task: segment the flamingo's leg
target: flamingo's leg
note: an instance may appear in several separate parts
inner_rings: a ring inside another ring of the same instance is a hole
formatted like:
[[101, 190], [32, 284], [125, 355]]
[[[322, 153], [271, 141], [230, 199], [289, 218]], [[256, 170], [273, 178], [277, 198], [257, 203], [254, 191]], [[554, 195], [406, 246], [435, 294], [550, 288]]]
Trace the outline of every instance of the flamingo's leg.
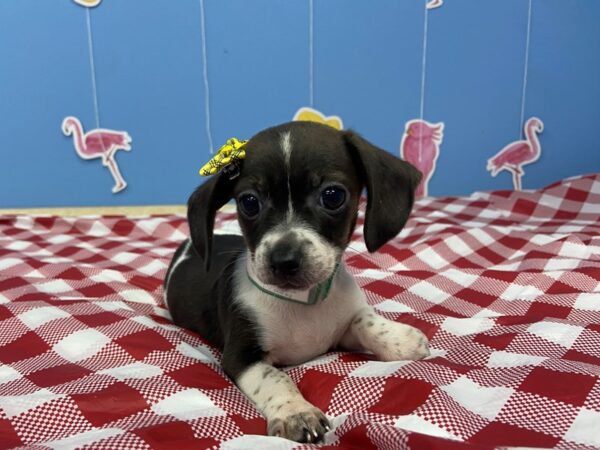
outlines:
[[116, 163], [112, 154], [106, 160], [106, 165], [111, 173], [116, 183], [112, 190], [113, 193], [116, 193], [124, 189], [127, 185], [126, 181], [124, 180]]
[[428, 184], [431, 177], [431, 171], [427, 171], [423, 171], [424, 174], [415, 192], [415, 198], [420, 198], [427, 197], [428, 195]]
[[519, 191], [521, 191], [521, 175], [519, 172], [512, 170], [512, 174], [514, 190]]

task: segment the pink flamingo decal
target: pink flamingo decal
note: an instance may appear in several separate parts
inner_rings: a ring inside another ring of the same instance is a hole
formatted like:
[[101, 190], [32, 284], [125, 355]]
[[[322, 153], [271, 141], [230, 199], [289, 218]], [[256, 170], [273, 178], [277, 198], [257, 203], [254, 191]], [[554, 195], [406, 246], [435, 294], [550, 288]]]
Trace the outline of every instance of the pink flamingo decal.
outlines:
[[426, 4], [426, 8], [428, 9], [432, 9], [437, 8], [443, 5], [443, 0], [431, 0]]
[[127, 184], [120, 172], [116, 161], [114, 157], [116, 151], [121, 150], [131, 151], [131, 138], [127, 132], [104, 129], [97, 129], [91, 130], [84, 134], [81, 122], [76, 118], [71, 116], [64, 119], [62, 125], [62, 131], [67, 136], [73, 135], [74, 146], [77, 153], [81, 158], [86, 159], [101, 158], [104, 166], [108, 168], [115, 181], [115, 185], [112, 189], [113, 194], [119, 192], [126, 188]]
[[406, 122], [404, 133], [401, 144], [401, 157], [408, 162], [415, 166], [424, 175], [415, 193], [416, 197], [428, 196], [428, 184], [435, 170], [437, 160], [439, 156], [440, 148], [443, 138], [444, 122], [433, 124], [423, 120], [417, 119]]
[[512, 175], [514, 189], [520, 191], [522, 186], [521, 179], [524, 174], [523, 166], [534, 162], [538, 160], [541, 154], [541, 146], [537, 135], [543, 131], [544, 125], [542, 121], [536, 117], [532, 117], [526, 121], [524, 128], [525, 140], [516, 141], [506, 146], [494, 156], [488, 160], [487, 167], [493, 177], [503, 170], [509, 171]]

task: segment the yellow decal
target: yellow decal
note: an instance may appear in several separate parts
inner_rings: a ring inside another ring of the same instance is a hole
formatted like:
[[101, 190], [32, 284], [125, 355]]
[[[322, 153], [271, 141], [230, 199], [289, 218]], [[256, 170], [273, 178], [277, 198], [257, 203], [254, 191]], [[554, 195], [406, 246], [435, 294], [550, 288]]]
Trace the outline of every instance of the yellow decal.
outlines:
[[298, 110], [294, 116], [293, 121], [309, 121], [326, 124], [336, 129], [341, 130], [343, 129], [343, 125], [341, 117], [336, 116], [326, 116], [317, 110], [309, 107], [303, 107]]
[[100, 4], [101, 0], [72, 0], [76, 3], [82, 6], [87, 7], [94, 7]]

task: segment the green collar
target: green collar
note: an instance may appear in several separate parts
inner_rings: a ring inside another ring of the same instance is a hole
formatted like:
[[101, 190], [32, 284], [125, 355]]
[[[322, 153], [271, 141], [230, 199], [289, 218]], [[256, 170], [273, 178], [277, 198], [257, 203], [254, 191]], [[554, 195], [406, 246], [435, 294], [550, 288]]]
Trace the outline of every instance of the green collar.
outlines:
[[261, 282], [258, 279], [252, 272], [248, 264], [246, 266], [246, 270], [247, 276], [251, 283], [261, 291], [278, 299], [309, 305], [315, 304], [325, 300], [329, 293], [340, 263], [339, 260], [336, 264], [332, 274], [324, 281], [307, 290], [285, 290], [273, 285], [268, 285]]

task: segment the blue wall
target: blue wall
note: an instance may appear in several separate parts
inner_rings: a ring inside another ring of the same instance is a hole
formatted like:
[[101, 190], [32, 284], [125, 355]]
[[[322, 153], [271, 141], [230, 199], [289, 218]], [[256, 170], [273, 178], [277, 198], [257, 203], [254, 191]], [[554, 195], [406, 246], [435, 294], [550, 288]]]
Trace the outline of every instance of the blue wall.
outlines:
[[[209, 158], [202, 56], [201, 2], [197, 0], [106, 0], [89, 10], [69, 0], [1, 0], [0, 9], [0, 207], [148, 204], [183, 203], [200, 180], [196, 171]], [[445, 0], [442, 7], [426, 11], [428, 25], [423, 119], [446, 124], [440, 155], [428, 192], [432, 195], [466, 194], [475, 190], [512, 189], [511, 175], [506, 170], [493, 179], [485, 169], [487, 159], [510, 142], [522, 138], [521, 107], [526, 48], [529, 0]], [[398, 155], [405, 123], [420, 116], [425, 9], [423, 1], [313, 0], [313, 27], [314, 107], [328, 115], [335, 115], [378, 145]], [[265, 127], [291, 119], [298, 108], [310, 105], [309, 1], [261, 0], [205, 0], [204, 8], [211, 133], [216, 148], [230, 136], [245, 138]], [[545, 123], [540, 161], [525, 167], [524, 188], [537, 188], [567, 176], [600, 171], [600, 26], [600, 2], [596, 0], [532, 0], [525, 118], [538, 115]], [[60, 132], [63, 118], [70, 115], [80, 118], [86, 131], [96, 127], [86, 17], [90, 13], [100, 127], [127, 131], [133, 139], [131, 152], [118, 152], [116, 158], [129, 187], [117, 194], [111, 193], [112, 178], [99, 160], [84, 161], [77, 156], [71, 139]]]

